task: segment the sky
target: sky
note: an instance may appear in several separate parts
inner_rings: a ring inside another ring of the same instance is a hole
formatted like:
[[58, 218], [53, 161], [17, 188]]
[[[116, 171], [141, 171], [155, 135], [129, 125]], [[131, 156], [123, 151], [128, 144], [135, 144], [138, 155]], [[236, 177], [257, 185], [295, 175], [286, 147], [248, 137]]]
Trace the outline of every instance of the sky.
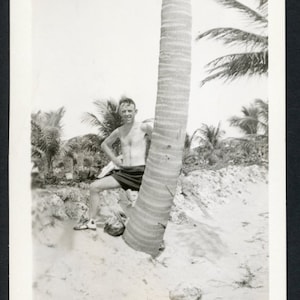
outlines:
[[[161, 0], [142, 1], [137, 0], [33, 0], [33, 24], [32, 43], [33, 63], [32, 112], [55, 110], [63, 106], [67, 109], [63, 121], [63, 138], [65, 139], [88, 133], [96, 133], [97, 130], [82, 122], [83, 112], [94, 112], [94, 100], [112, 98], [116, 100], [125, 95], [135, 100], [138, 110], [137, 120], [141, 121], [145, 119], [154, 117], [157, 87]], [[227, 136], [237, 136], [241, 134], [237, 129], [229, 126], [228, 118], [233, 115], [239, 115], [242, 107], [257, 98], [267, 100], [267, 79], [263, 77], [248, 78], [226, 83], [219, 80], [200, 86], [200, 82], [206, 75], [204, 66], [212, 59], [236, 50], [225, 47], [222, 43], [210, 40], [194, 41], [198, 33], [216, 27], [236, 27], [249, 30], [258, 30], [235, 10], [222, 7], [216, 0], [192, 0], [193, 26], [191, 89], [187, 130], [190, 134], [204, 123], [216, 126], [219, 121]], [[243, 1], [246, 5], [256, 8], [258, 0]]]

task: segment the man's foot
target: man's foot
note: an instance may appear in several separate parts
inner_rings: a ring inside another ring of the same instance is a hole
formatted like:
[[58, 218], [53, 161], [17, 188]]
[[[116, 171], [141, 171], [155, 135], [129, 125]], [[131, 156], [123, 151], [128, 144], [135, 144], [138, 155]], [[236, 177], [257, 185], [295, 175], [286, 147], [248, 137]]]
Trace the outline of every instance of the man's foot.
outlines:
[[92, 219], [88, 220], [87, 220], [76, 225], [75, 225], [73, 229], [76, 230], [85, 230], [89, 229], [92, 230], [96, 230], [97, 228], [95, 221]]

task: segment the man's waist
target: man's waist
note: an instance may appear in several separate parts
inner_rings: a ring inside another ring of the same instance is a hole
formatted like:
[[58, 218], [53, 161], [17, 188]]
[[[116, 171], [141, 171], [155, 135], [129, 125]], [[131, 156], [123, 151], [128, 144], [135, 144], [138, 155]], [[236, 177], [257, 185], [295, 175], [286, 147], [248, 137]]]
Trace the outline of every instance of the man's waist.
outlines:
[[145, 164], [141, 164], [143, 165], [123, 165], [119, 168], [123, 169], [122, 168], [124, 169], [135, 168], [145, 168]]

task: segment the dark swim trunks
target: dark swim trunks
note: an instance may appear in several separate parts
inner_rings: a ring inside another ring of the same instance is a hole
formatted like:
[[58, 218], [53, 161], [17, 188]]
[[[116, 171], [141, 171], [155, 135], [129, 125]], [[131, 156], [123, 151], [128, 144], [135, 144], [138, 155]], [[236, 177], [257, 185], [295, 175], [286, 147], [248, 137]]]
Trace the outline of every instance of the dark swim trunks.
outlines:
[[142, 182], [142, 178], [144, 173], [145, 167], [145, 165], [140, 165], [142, 166], [123, 167], [119, 169], [114, 170], [108, 173], [106, 176], [112, 176], [120, 185], [124, 190], [130, 189], [134, 191], [138, 191]]

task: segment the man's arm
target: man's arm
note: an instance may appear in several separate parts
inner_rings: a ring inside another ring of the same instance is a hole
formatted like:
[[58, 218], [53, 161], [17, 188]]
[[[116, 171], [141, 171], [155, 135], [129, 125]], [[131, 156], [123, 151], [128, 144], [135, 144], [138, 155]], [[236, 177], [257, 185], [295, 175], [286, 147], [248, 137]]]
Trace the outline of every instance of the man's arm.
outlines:
[[116, 129], [103, 141], [101, 145], [101, 149], [105, 152], [114, 164], [119, 167], [122, 166], [122, 162], [120, 158], [116, 157], [113, 151], [112, 150], [112, 146], [113, 144], [119, 137], [118, 129]]

